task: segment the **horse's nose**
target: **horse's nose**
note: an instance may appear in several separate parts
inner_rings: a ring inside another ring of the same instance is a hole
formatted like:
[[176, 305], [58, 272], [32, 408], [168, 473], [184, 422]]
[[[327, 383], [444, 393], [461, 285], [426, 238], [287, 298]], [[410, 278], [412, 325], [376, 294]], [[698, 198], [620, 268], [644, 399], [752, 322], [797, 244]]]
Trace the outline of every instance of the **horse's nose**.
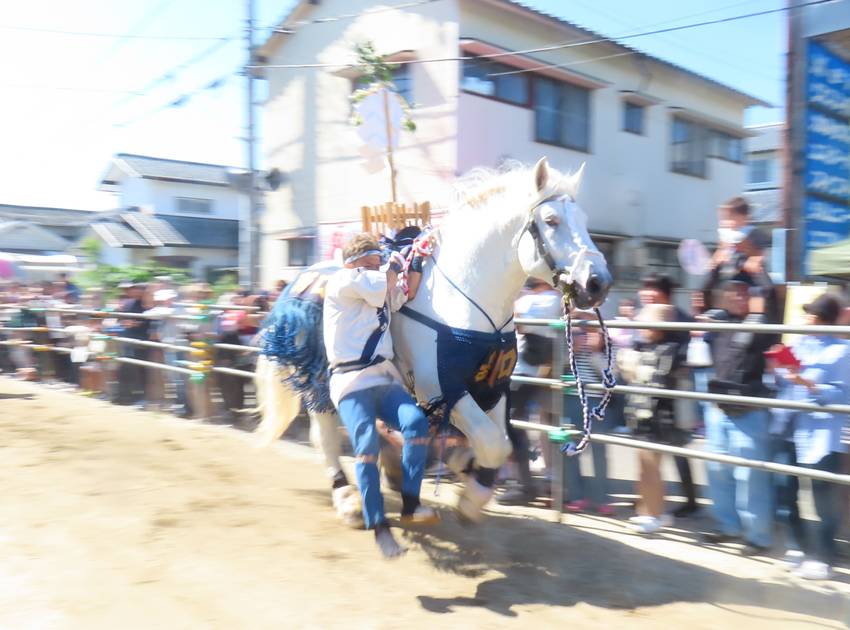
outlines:
[[601, 304], [607, 296], [613, 280], [609, 272], [605, 271], [603, 272], [595, 272], [590, 275], [586, 284], [586, 290], [588, 298], [595, 304]]

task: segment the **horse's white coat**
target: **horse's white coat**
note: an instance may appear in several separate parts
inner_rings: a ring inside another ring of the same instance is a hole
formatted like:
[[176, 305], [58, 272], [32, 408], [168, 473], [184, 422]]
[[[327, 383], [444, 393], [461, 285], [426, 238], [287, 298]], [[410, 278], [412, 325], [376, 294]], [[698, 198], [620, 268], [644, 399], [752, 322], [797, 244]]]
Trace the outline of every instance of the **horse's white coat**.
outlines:
[[[588, 235], [585, 215], [575, 202], [584, 168], [567, 178], [550, 169], [544, 158], [534, 168], [519, 168], [500, 174], [477, 171], [461, 181], [461, 204], [447, 215], [439, 229], [438, 243], [432, 260], [426, 262], [418, 294], [408, 305], [425, 316], [453, 327], [492, 333], [493, 327], [473, 303], [447, 281], [447, 276], [498, 325], [512, 331], [511, 319], [515, 299], [528, 275], [552, 283], [553, 273], [539, 255], [532, 236], [525, 229], [529, 220], [534, 220], [559, 269], [573, 272], [572, 280], [581, 283], [595, 273], [609, 274], [604, 259]], [[435, 331], [397, 312], [391, 322], [396, 360], [403, 374], [412, 377], [418, 399], [426, 402], [440, 398]], [[498, 469], [510, 454], [510, 445], [505, 432], [504, 400], [488, 415], [467, 395], [457, 402], [450, 419], [469, 439], [479, 466]], [[286, 394], [280, 379], [258, 365], [258, 387], [267, 387], [265, 408], [271, 413], [292, 414], [292, 404], [282, 398], [298, 398], [289, 390]], [[291, 420], [270, 419], [264, 414], [261, 430], [280, 435]], [[330, 431], [325, 430], [324, 449], [339, 448], [331, 445]], [[339, 456], [325, 450], [329, 463]], [[327, 429], [329, 422], [326, 416], [319, 427]]]

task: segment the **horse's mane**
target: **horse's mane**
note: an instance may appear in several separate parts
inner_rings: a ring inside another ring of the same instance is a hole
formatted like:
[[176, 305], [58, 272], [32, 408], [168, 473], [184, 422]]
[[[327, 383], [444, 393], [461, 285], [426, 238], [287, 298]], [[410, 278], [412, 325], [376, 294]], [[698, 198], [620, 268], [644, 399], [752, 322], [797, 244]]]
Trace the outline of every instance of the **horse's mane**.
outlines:
[[[455, 181], [455, 201], [447, 216], [466, 215], [469, 210], [482, 210], [490, 206], [492, 201], [498, 199], [505, 211], [516, 211], [527, 206], [538, 194], [535, 188], [534, 167], [512, 160], [503, 163], [496, 169], [481, 167], [473, 169]], [[569, 190], [569, 178], [564, 176], [557, 170], [550, 168], [547, 195], [552, 196], [566, 195], [575, 198], [575, 191]], [[491, 219], [499, 218], [491, 215]]]

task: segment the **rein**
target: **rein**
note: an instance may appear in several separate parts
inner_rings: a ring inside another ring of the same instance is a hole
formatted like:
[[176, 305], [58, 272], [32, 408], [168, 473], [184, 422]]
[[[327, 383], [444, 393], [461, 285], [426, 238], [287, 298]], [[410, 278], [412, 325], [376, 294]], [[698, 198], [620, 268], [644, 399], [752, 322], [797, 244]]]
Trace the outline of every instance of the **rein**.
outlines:
[[566, 442], [561, 448], [561, 452], [569, 456], [574, 456], [583, 453], [591, 439], [592, 421], [604, 421], [604, 415], [612, 397], [616, 382], [613, 370], [613, 351], [609, 332], [598, 308], [594, 308], [604, 338], [606, 359], [607, 364], [603, 371], [603, 381], [604, 393], [599, 403], [591, 409], [587, 397], [583, 381], [577, 367], [572, 334], [572, 318], [569, 307], [569, 300], [565, 297], [564, 301], [565, 313], [565, 333], [569, 355], [570, 368], [576, 382], [576, 386], [580, 404], [582, 409], [582, 437], [578, 443]]

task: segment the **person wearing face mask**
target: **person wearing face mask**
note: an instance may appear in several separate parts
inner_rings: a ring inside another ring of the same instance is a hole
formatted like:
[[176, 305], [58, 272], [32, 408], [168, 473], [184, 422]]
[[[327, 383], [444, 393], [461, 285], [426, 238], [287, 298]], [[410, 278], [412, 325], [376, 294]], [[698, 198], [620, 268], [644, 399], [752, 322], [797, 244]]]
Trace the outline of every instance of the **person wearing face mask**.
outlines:
[[750, 211], [748, 203], [742, 197], [733, 197], [718, 208], [718, 246], [712, 257], [707, 281], [704, 287], [705, 304], [708, 309], [716, 308], [717, 297], [715, 293], [728, 281], [740, 281], [758, 290], [752, 292], [754, 296], [762, 298], [760, 306], [751, 305], [751, 310], [757, 309], [767, 317], [768, 322], [778, 322], [779, 311], [776, 293], [766, 268], [764, 251], [767, 245], [765, 235], [750, 224]]

